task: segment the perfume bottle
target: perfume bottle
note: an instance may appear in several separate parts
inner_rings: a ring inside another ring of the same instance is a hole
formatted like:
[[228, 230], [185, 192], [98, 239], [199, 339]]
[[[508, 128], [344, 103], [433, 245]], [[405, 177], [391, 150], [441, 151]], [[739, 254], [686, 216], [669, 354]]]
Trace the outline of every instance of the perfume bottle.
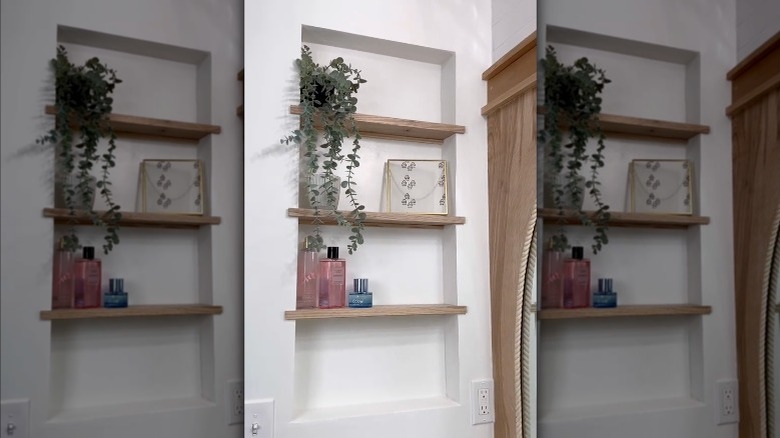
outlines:
[[610, 278], [600, 278], [598, 281], [598, 291], [593, 294], [593, 308], [608, 308], [617, 306], [617, 293], [613, 289], [613, 280]]
[[355, 278], [353, 281], [353, 292], [349, 294], [348, 306], [352, 308], [369, 308], [373, 306], [372, 293], [368, 291], [368, 278]]
[[339, 258], [339, 247], [327, 247], [327, 258], [319, 261], [319, 308], [342, 308], [346, 306], [345, 280], [346, 278], [346, 261]]
[[544, 256], [544, 260], [542, 268], [541, 308], [545, 309], [552, 308], [559, 308], [563, 307], [563, 281], [565, 254], [564, 252], [555, 250], [551, 240]]
[[74, 307], [79, 308], [88, 308], [101, 307], [101, 261], [94, 258], [94, 247], [83, 247], [83, 257], [75, 262], [75, 279], [74, 302]]
[[53, 259], [52, 292], [52, 309], [72, 308], [74, 304], [74, 273], [75, 261], [74, 254], [66, 249], [64, 238], [61, 238], [57, 243], [54, 254]]
[[297, 272], [296, 308], [300, 309], [309, 308], [315, 308], [318, 306], [319, 268], [319, 253], [315, 248], [314, 243], [310, 237], [305, 237], [298, 255]]
[[124, 288], [124, 283], [122, 278], [109, 278], [109, 291], [103, 297], [103, 304], [105, 308], [121, 308], [128, 307], [128, 295]]
[[572, 247], [572, 258], [566, 259], [564, 263], [563, 292], [563, 308], [575, 308], [590, 307], [590, 260], [583, 258], [583, 247]]

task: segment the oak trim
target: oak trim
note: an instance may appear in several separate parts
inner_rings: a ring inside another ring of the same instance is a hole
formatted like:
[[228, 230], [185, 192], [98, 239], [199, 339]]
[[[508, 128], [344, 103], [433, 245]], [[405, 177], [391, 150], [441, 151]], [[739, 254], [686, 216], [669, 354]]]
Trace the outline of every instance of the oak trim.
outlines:
[[483, 116], [487, 116], [495, 111], [511, 102], [514, 99], [526, 92], [536, 88], [537, 82], [537, 75], [533, 74], [532, 76], [519, 83], [483, 107], [481, 111]]
[[301, 309], [285, 311], [284, 316], [284, 320], [351, 318], [401, 316], [460, 315], [467, 314], [467, 307], [448, 304], [408, 304], [406, 305], [377, 305], [370, 308], [359, 308], [307, 309]]
[[99, 308], [77, 309], [61, 309], [45, 310], [40, 312], [40, 319], [48, 321], [59, 320], [90, 319], [120, 318], [139, 317], [163, 317], [182, 316], [205, 315], [214, 315], [221, 314], [223, 310], [222, 306], [207, 305], [199, 304], [174, 304], [170, 305], [143, 305], [129, 306], [125, 308]]
[[[461, 225], [466, 223], [465, 217], [444, 215], [432, 215], [401, 213], [381, 212], [373, 212], [365, 211], [366, 217], [364, 221], [364, 226], [383, 227], [410, 228], [441, 228], [452, 225]], [[288, 217], [298, 218], [300, 224], [312, 224], [317, 217], [312, 209], [292, 208], [288, 208], [287, 213]], [[333, 213], [326, 210], [320, 210], [320, 214], [319, 219], [323, 225], [338, 225]], [[351, 211], [340, 211], [348, 220], [351, 216]]]
[[[184, 140], [195, 141], [199, 140], [209, 135], [221, 133], [221, 127], [216, 125], [176, 121], [121, 114], [111, 113], [108, 117], [109, 123], [114, 131], [118, 134], [126, 133], [156, 137], [180, 139]], [[46, 104], [45, 113], [49, 115], [57, 115], [57, 110], [55, 106]]]
[[482, 74], [482, 80], [490, 80], [510, 65], [532, 50], [536, 48], [537, 42], [537, 31], [535, 31], [519, 43], [507, 53], [498, 60]]
[[746, 72], [763, 58], [777, 47], [780, 47], [780, 30], [752, 52], [728, 72], [726, 76], [727, 80], [733, 81]]
[[743, 110], [746, 106], [770, 91], [775, 88], [780, 86], [780, 73], [778, 73], [769, 78], [760, 85], [736, 100], [731, 105], [727, 107], [726, 112], [727, 116], [731, 117], [739, 111]]
[[[216, 216], [173, 214], [147, 213], [129, 212], [121, 211], [122, 217], [119, 222], [119, 226], [126, 227], [161, 228], [181, 228], [188, 229], [211, 225], [217, 225], [221, 223], [221, 218]], [[63, 208], [43, 208], [43, 217], [54, 219], [55, 224], [94, 225], [88, 211], [76, 211], [74, 216], [70, 216], [69, 209]], [[105, 214], [105, 211], [98, 211], [97, 214]]]
[[[359, 131], [362, 137], [369, 137], [441, 144], [446, 139], [456, 134], [464, 134], [466, 130], [465, 126], [397, 118], [355, 113], [354, 117]], [[290, 105], [290, 114], [297, 115], [302, 115], [302, 108], [297, 105]], [[320, 129], [321, 125], [317, 122], [316, 126]]]
[[659, 305], [619, 305], [613, 308], [590, 308], [568, 309], [542, 309], [537, 311], [537, 318], [541, 320], [580, 319], [632, 317], [671, 316], [694, 315], [704, 315], [711, 314], [712, 310], [711, 306], [696, 305], [690, 304], [661, 304]]
[[[710, 218], [705, 216], [662, 214], [639, 213], [623, 212], [610, 212], [609, 226], [614, 227], [641, 228], [687, 228], [692, 226], [705, 225], [710, 224]], [[550, 208], [543, 208], [538, 210], [538, 216], [544, 220], [544, 223], [570, 225], [582, 225], [576, 211], [570, 210], [563, 210], [563, 215], [560, 215], [558, 209]], [[592, 216], [596, 213], [592, 211], [584, 212]]]

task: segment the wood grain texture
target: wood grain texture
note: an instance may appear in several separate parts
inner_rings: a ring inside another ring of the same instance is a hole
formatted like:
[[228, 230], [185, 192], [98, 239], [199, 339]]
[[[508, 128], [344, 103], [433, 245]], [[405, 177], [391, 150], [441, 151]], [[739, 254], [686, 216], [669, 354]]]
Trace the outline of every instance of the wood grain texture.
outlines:
[[[603, 132], [608, 136], [629, 136], [639, 138], [650, 138], [668, 141], [683, 142], [701, 134], [707, 134], [711, 131], [709, 126], [703, 125], [627, 116], [601, 113], [599, 119]], [[539, 113], [543, 114], [546, 110], [542, 107], [538, 108]]]
[[[770, 243], [769, 238], [775, 214], [780, 203], [780, 111], [780, 89], [775, 88], [753, 101], [732, 117], [732, 151], [735, 279], [735, 303], [736, 317], [740, 415], [740, 437], [761, 437], [765, 428], [764, 346], [761, 341], [766, 327], [767, 304], [763, 294], [763, 272]], [[759, 60], [753, 66], [758, 67], [764, 64]]]
[[492, 342], [493, 350], [493, 375], [495, 386], [496, 421], [494, 427], [494, 437], [499, 438], [517, 438], [516, 425], [518, 420], [515, 375], [515, 329], [517, 309], [517, 293], [524, 286], [519, 282], [521, 271], [523, 246], [529, 223], [534, 215], [536, 196], [536, 89], [531, 89], [488, 116], [489, 224]]
[[666, 305], [630, 305], [620, 306], [613, 308], [592, 308], [570, 309], [543, 309], [537, 312], [538, 319], [545, 320], [568, 319], [609, 318], [618, 317], [639, 317], [662, 316], [691, 315], [703, 315], [710, 314], [712, 310], [710, 306], [705, 306], [686, 304], [670, 304]]
[[777, 34], [758, 49], [749, 55], [744, 62], [747, 67], [739, 68], [735, 68], [729, 76], [732, 83], [732, 105], [736, 104], [760, 87], [780, 72], [780, 31]]
[[467, 313], [467, 307], [447, 304], [429, 304], [417, 305], [413, 304], [411, 305], [377, 305], [371, 308], [346, 308], [324, 309], [300, 309], [285, 312], [284, 319], [289, 320], [316, 319], [349, 318], [403, 316], [446, 315], [461, 315]]
[[780, 87], [780, 70], [778, 73], [770, 77], [764, 79], [763, 81], [750, 91], [745, 93], [731, 104], [726, 110], [726, 114], [731, 117], [734, 114], [744, 108], [753, 101], [775, 88]]
[[[465, 223], [465, 218], [457, 216], [412, 214], [400, 213], [372, 212], [366, 212], [366, 218], [364, 222], [364, 226], [381, 227], [416, 228], [440, 228], [451, 225], [461, 225]], [[289, 217], [294, 217], [299, 218], [299, 223], [304, 224], [312, 224], [315, 220], [314, 210], [297, 208], [289, 208], [287, 211]], [[334, 216], [326, 211], [320, 210], [321, 215], [320, 219], [323, 225], [338, 225]], [[351, 217], [351, 212], [341, 211], [347, 218]]]
[[[452, 135], [465, 133], [465, 126], [403, 119], [363, 114], [355, 114], [354, 117], [361, 136], [404, 141], [413, 141], [427, 143], [441, 143]], [[293, 105], [289, 108], [291, 114], [299, 115], [303, 112], [300, 106]]]
[[489, 115], [496, 110], [514, 101], [517, 97], [526, 92], [536, 88], [537, 84], [537, 77], [535, 73], [524, 80], [512, 87], [502, 94], [489, 101], [487, 105], [482, 108], [481, 112], [483, 116]]
[[492, 102], [512, 88], [531, 77], [536, 75], [537, 71], [536, 44], [535, 33], [533, 39], [527, 38], [490, 68], [496, 68], [492, 74], [482, 76], [490, 76], [486, 79], [488, 82], [488, 102]]
[[[648, 228], [687, 228], [693, 226], [709, 224], [710, 220], [709, 217], [686, 215], [656, 214], [621, 212], [611, 212], [611, 218], [608, 226], [615, 227]], [[564, 210], [562, 217], [557, 209], [544, 208], [538, 210], [539, 217], [544, 219], [545, 224], [582, 225], [580, 220], [575, 211]], [[593, 214], [593, 212], [585, 212], [588, 214]]]
[[[196, 141], [201, 139], [210, 134], [218, 134], [222, 131], [220, 126], [158, 119], [136, 116], [117, 114], [113, 113], [109, 115], [109, 122], [112, 128], [118, 135], [126, 133], [153, 137], [158, 138], [170, 138]], [[57, 113], [55, 106], [47, 105], [45, 109], [46, 114], [53, 115]]]
[[[120, 227], [170, 228], [198, 228], [202, 226], [212, 225], [216, 225], [221, 222], [221, 218], [214, 216], [147, 213], [128, 212], [121, 212], [122, 218], [119, 223]], [[68, 209], [52, 208], [43, 208], [43, 216], [54, 219], [56, 224], [93, 225], [92, 221], [87, 211], [77, 211], [75, 217], [70, 217]], [[101, 214], [106, 212], [97, 212]]]
[[483, 80], [488, 81], [513, 64], [525, 55], [530, 52], [535, 59], [536, 55], [535, 50], [537, 46], [537, 32], [535, 31], [524, 39], [487, 69], [482, 75]]
[[179, 304], [175, 305], [143, 305], [131, 306], [124, 308], [103, 308], [81, 309], [60, 309], [40, 311], [40, 320], [62, 320], [85, 319], [122, 318], [135, 317], [162, 317], [181, 316], [204, 315], [212, 315], [221, 314], [223, 310], [222, 306], [205, 305], [197, 304]]

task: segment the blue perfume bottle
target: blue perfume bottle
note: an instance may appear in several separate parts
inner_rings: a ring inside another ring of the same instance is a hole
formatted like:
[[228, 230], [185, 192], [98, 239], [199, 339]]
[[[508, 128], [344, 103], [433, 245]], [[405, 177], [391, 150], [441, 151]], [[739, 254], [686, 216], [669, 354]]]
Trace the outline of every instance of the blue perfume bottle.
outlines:
[[355, 278], [353, 281], [354, 290], [348, 295], [348, 306], [351, 308], [369, 308], [373, 306], [372, 293], [368, 291], [368, 278]]
[[128, 295], [124, 290], [123, 278], [111, 278], [109, 281], [109, 292], [105, 293], [103, 299], [105, 309], [106, 308], [121, 308], [128, 307]]
[[617, 306], [617, 293], [613, 289], [613, 279], [609, 278], [600, 278], [598, 281], [598, 291], [592, 294], [593, 300], [593, 308], [609, 308]]

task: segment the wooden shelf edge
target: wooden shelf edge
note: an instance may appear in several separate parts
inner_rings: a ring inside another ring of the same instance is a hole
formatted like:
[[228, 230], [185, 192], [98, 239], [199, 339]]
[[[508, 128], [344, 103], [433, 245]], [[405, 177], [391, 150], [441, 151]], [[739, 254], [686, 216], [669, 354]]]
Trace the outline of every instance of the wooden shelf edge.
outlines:
[[347, 308], [325, 309], [302, 309], [289, 311], [285, 311], [284, 320], [322, 319], [345, 318], [381, 317], [394, 316], [421, 316], [444, 315], [461, 315], [467, 313], [467, 307], [454, 305], [442, 304], [429, 304], [427, 305], [378, 305], [371, 308]]
[[[710, 133], [710, 126], [704, 125], [669, 121], [603, 113], [599, 117], [601, 127], [605, 134], [618, 134], [663, 139], [677, 141], [686, 141], [698, 135]], [[546, 113], [544, 106], [537, 106], [537, 113], [542, 114]]]
[[[632, 213], [628, 212], [611, 212], [611, 218], [608, 226], [621, 227], [654, 228], [685, 228], [693, 226], [706, 225], [710, 223], [710, 218], [705, 216], [662, 214]], [[543, 219], [545, 223], [552, 224], [571, 225], [575, 226], [582, 225], [577, 215], [576, 211], [564, 210], [563, 216], [559, 215], [558, 210], [549, 208], [542, 208], [537, 210], [538, 217]], [[593, 215], [593, 211], [585, 211], [586, 214]]]
[[[466, 221], [464, 217], [444, 215], [431, 215], [398, 213], [376, 212], [366, 212], [366, 218], [364, 222], [365, 226], [392, 227], [433, 228], [440, 228], [451, 225], [463, 225]], [[301, 223], [312, 223], [315, 219], [314, 210], [297, 208], [288, 208], [287, 213], [289, 217], [298, 218]], [[324, 225], [336, 225], [337, 223], [332, 213], [322, 210], [320, 219]], [[351, 214], [349, 211], [341, 211], [348, 219]]]
[[[361, 136], [379, 138], [430, 143], [441, 143], [452, 135], [465, 133], [465, 126], [422, 121], [356, 113], [354, 117], [360, 132]], [[290, 105], [290, 114], [301, 115], [303, 110], [297, 105]]]
[[535, 72], [533, 75], [514, 86], [483, 107], [480, 112], [484, 116], [488, 116], [497, 110], [508, 104], [515, 99], [527, 91], [535, 88], [537, 84], [537, 76]]
[[538, 319], [543, 320], [570, 319], [606, 318], [621, 317], [634, 317], [704, 315], [711, 314], [712, 310], [711, 306], [707, 306], [686, 304], [668, 305], [633, 305], [619, 306], [612, 308], [591, 308], [569, 309], [542, 309], [536, 311]]
[[763, 58], [773, 50], [776, 46], [780, 45], [780, 31], [778, 31], [761, 45], [753, 51], [728, 72], [726, 76], [727, 80], [732, 81], [734, 80]]
[[[119, 226], [136, 227], [163, 228], [196, 228], [209, 225], [217, 225], [221, 223], [221, 218], [217, 216], [148, 213], [128, 212], [121, 211], [122, 218], [119, 222]], [[68, 209], [58, 208], [43, 208], [43, 217], [54, 219], [55, 223], [62, 224], [87, 225], [94, 225], [87, 211], [77, 211], [75, 217], [71, 217]], [[99, 214], [104, 214], [106, 211], [98, 211]]]
[[488, 80], [494, 77], [526, 53], [536, 48], [537, 42], [537, 32], [535, 29], [532, 33], [499, 59], [493, 65], [483, 72], [482, 77], [483, 80]]
[[183, 305], [145, 305], [129, 306], [125, 308], [103, 308], [81, 309], [61, 309], [45, 310], [40, 312], [40, 319], [49, 321], [54, 320], [92, 319], [115, 318], [140, 317], [164, 317], [181, 316], [212, 315], [222, 314], [223, 310], [222, 306], [195, 304], [187, 304]]
[[[221, 133], [221, 126], [214, 125], [186, 122], [168, 120], [113, 113], [109, 115], [109, 122], [116, 133], [126, 133], [149, 136], [171, 138], [179, 139], [187, 141], [199, 140], [208, 135]], [[45, 113], [49, 115], [56, 115], [58, 110], [52, 105], [46, 105], [45, 109]]]

